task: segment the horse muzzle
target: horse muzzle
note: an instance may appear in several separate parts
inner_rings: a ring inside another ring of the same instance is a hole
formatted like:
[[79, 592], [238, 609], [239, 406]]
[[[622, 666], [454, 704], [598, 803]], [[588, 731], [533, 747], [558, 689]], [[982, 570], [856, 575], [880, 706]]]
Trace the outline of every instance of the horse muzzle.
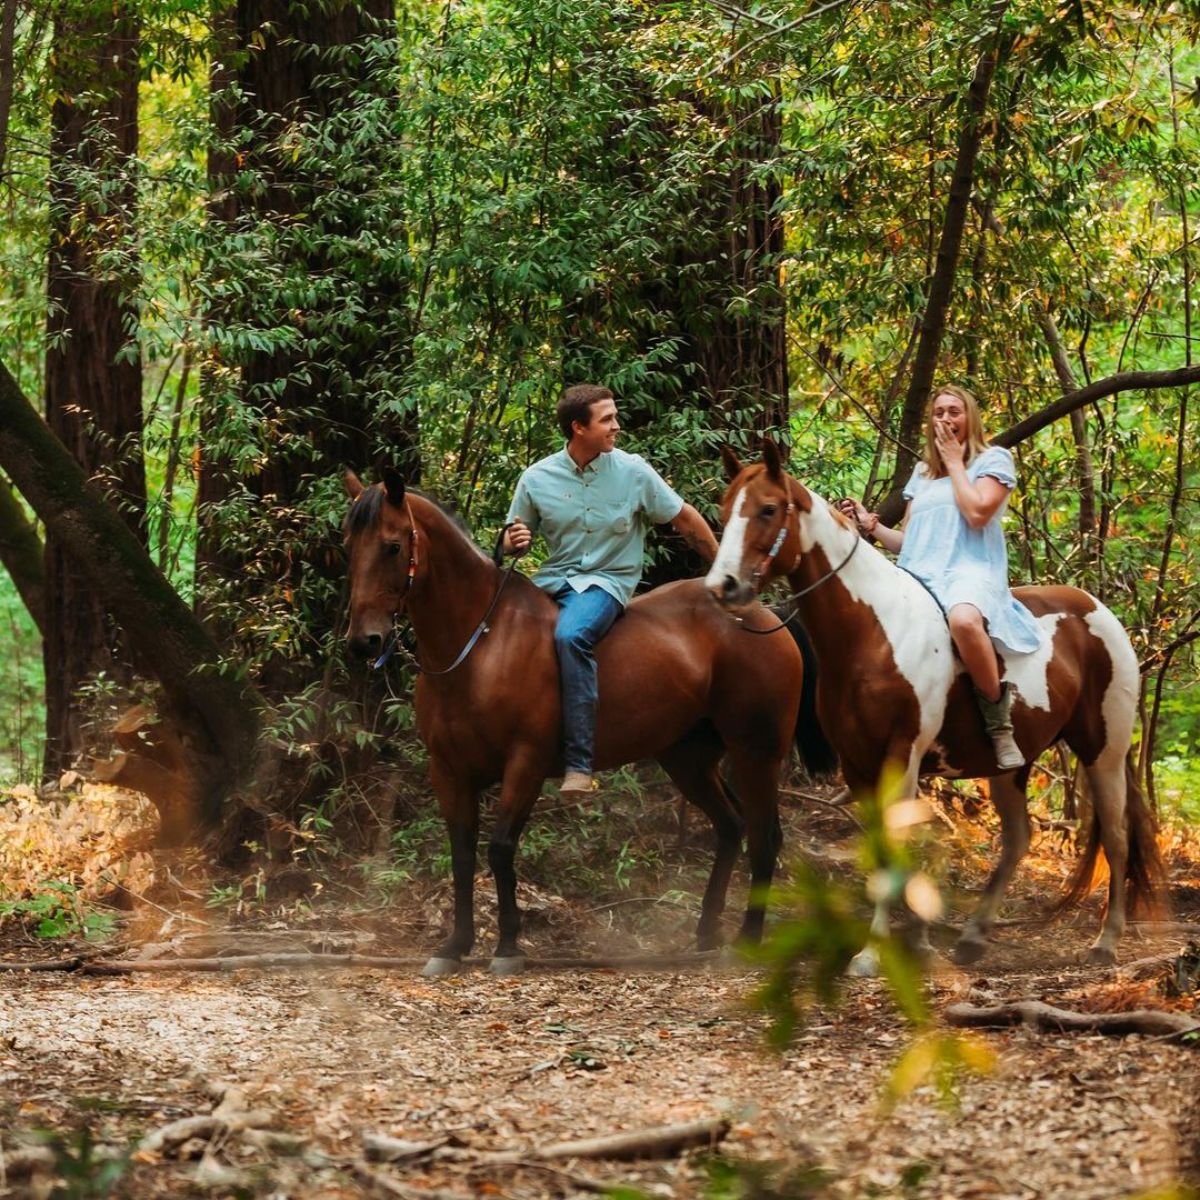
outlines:
[[708, 590], [718, 604], [727, 609], [741, 608], [750, 604], [755, 598], [755, 589], [751, 583], [739, 579], [733, 575], [727, 573], [708, 585]]
[[357, 658], [375, 659], [381, 654], [385, 637], [378, 633], [357, 633], [348, 635], [347, 641], [349, 652]]

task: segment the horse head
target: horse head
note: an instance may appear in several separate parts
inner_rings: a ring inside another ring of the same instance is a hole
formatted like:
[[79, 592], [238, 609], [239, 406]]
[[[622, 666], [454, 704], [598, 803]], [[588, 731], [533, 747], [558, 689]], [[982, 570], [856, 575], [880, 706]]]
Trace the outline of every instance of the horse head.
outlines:
[[769, 439], [764, 439], [762, 461], [744, 466], [727, 446], [721, 450], [729, 485], [722, 502], [723, 532], [717, 557], [705, 581], [711, 593], [725, 608], [743, 608], [775, 578], [794, 574], [823, 533], [845, 538], [839, 530], [822, 530], [822, 519], [826, 516], [842, 530], [851, 531], [850, 522], [832, 506], [823, 501], [786, 472], [779, 447]]
[[358, 656], [377, 656], [406, 601], [416, 573], [419, 558], [418, 537], [402, 476], [389, 466], [383, 470], [381, 483], [366, 487], [353, 472], [346, 472], [345, 485], [352, 502], [342, 530], [349, 560], [350, 599], [347, 637], [350, 650]]
[[799, 556], [799, 515], [811, 508], [812, 500], [807, 490], [784, 471], [781, 450], [772, 440], [765, 439], [762, 461], [744, 466], [728, 446], [722, 447], [722, 456], [729, 484], [722, 501], [721, 512], [723, 531], [718, 554], [705, 581], [713, 597], [725, 608], [745, 607], [774, 578], [789, 573]]

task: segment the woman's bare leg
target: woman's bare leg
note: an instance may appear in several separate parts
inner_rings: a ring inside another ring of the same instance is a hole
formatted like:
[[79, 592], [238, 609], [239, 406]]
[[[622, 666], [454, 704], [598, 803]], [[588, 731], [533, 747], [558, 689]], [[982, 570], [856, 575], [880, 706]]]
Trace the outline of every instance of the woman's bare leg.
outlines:
[[1000, 681], [998, 664], [995, 650], [986, 630], [981, 612], [974, 605], [963, 603], [953, 606], [948, 615], [950, 633], [965, 668], [977, 690], [990, 700], [997, 700], [1000, 695]]

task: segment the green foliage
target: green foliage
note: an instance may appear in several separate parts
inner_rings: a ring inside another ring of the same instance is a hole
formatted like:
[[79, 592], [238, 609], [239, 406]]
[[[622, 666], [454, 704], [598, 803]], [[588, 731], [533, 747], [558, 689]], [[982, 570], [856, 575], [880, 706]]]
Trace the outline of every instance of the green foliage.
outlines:
[[111, 1194], [130, 1170], [133, 1146], [115, 1155], [105, 1152], [107, 1148], [98, 1143], [89, 1124], [82, 1120], [73, 1132], [35, 1131], [36, 1139], [51, 1150], [54, 1157], [54, 1174], [60, 1181], [51, 1194], [56, 1200], [101, 1200]]
[[[787, 1046], [802, 1020], [805, 1008], [812, 1003], [832, 1004], [838, 1002], [852, 957], [865, 946], [875, 953], [895, 1005], [915, 1035], [893, 1067], [881, 1101], [886, 1111], [919, 1088], [933, 1086], [946, 1104], [954, 1103], [958, 1080], [964, 1072], [990, 1071], [994, 1056], [984, 1043], [972, 1037], [945, 1033], [936, 1028], [925, 995], [923, 966], [915, 953], [898, 937], [869, 935], [851, 891], [801, 864], [790, 887], [772, 893], [786, 915], [767, 942], [751, 955], [767, 967], [766, 979], [752, 998], [772, 1016], [767, 1037], [777, 1047]], [[936, 890], [916, 866], [911, 844], [915, 830], [929, 815], [922, 802], [898, 796], [899, 771], [888, 772], [876, 794], [858, 798], [862, 831], [858, 839], [859, 857], [871, 901], [905, 902], [925, 921], [933, 919], [938, 900]]]
[[6, 573], [0, 571], [0, 636], [6, 644], [6, 652], [0, 659], [0, 787], [36, 780], [40, 769], [40, 749], [44, 723], [44, 711], [41, 648], [37, 629]]
[[[396, 25], [371, 31], [355, 46], [308, 46], [321, 98], [278, 119], [230, 84], [243, 124], [217, 136], [209, 123], [211, 32], [172, 5], [144, 10], [136, 246], [115, 246], [110, 267], [134, 294], [144, 372], [151, 549], [167, 573], [230, 638], [231, 661], [280, 699], [278, 735], [306, 765], [306, 782], [347, 789], [331, 747], [382, 752], [393, 733], [329, 697], [356, 686], [326, 664], [339, 653], [341, 469], [419, 452], [425, 482], [489, 535], [501, 520], [519, 470], [558, 443], [551, 408], [564, 381], [599, 378], [615, 387], [627, 416], [626, 445], [645, 454], [710, 516], [722, 489], [716, 449], [726, 439], [747, 451], [767, 419], [762, 398], [736, 360], [719, 402], [702, 390], [701, 354], [722, 346], [733, 321], [751, 345], [786, 297], [793, 469], [823, 494], [880, 497], [892, 475], [907, 350], [925, 305], [971, 70], [993, 37], [1001, 49], [939, 373], [975, 386], [994, 433], [1059, 395], [1042, 318], [1051, 315], [1079, 383], [1118, 370], [1178, 365], [1194, 345], [1197, 126], [1195, 8], [1151, 1], [1120, 12], [1030, 0], [1008, 5], [998, 31], [991, 8], [971, 3], [843, 5], [804, 22], [763, 10], [749, 20], [726, 6], [608, 4], [597, 0], [473, 0], [447, 8], [402, 4]], [[1145, 669], [1147, 729], [1169, 803], [1189, 802], [1200, 707], [1185, 687], [1197, 664], [1189, 623], [1196, 609], [1196, 405], [1181, 395], [1126, 393], [1084, 411], [1098, 507], [1096, 529], [1081, 531], [1080, 451], [1065, 420], [1023, 445], [1010, 529], [1015, 578], [1077, 582], [1098, 592], [1133, 632]], [[40, 392], [44, 347], [48, 26], [23, 12], [0, 232], [0, 356], [33, 396]], [[28, 622], [18, 620], [16, 663], [0, 667], [0, 697], [14, 777], [32, 773], [39, 665]], [[784, 252], [731, 250], [761, 234], [767, 205], [785, 222]], [[203, 508], [192, 469], [198, 451], [211, 488]], [[228, 177], [210, 181], [205, 168], [220, 154], [232, 155]], [[0, 619], [10, 631], [10, 594], [0, 588]]]
[[0, 902], [0, 921], [12, 917], [25, 924], [32, 924], [32, 931], [38, 938], [57, 939], [82, 937], [90, 941], [102, 941], [111, 936], [116, 927], [116, 919], [112, 913], [95, 909], [87, 905], [73, 884], [59, 880], [46, 880], [39, 892], [30, 897]]

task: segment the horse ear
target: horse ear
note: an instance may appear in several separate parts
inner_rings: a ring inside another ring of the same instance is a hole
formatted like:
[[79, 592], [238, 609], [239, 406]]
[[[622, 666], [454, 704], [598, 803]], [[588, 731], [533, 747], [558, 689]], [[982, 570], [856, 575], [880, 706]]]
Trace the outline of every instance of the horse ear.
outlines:
[[779, 446], [770, 438], [763, 438], [763, 460], [767, 468], [768, 474], [773, 481], [778, 482], [782, 479], [783, 461]]
[[344, 472], [344, 483], [347, 494], [352, 501], [356, 501], [365, 489], [360, 479], [356, 473], [349, 469]]
[[727, 445], [723, 444], [720, 449], [722, 461], [724, 466], [727, 479], [731, 482], [740, 474], [743, 468], [742, 464], [733, 450]]
[[393, 507], [400, 507], [404, 504], [406, 486], [402, 475], [394, 467], [386, 466], [382, 468], [382, 478], [387, 500]]

